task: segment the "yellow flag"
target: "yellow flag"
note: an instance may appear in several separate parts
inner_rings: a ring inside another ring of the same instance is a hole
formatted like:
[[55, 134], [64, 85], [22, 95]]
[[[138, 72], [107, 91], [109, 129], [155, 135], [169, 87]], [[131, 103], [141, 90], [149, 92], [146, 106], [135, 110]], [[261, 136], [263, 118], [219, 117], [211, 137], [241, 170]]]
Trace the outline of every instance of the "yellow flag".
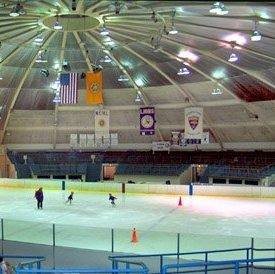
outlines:
[[102, 84], [102, 71], [100, 71], [95, 73], [93, 72], [87, 72], [86, 75], [86, 103], [89, 104], [103, 104]]

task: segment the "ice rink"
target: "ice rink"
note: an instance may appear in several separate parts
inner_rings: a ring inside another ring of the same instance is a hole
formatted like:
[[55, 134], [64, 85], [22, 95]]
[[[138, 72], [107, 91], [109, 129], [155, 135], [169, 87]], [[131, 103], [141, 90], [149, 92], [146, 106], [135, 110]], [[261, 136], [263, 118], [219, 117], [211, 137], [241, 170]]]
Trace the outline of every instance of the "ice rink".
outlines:
[[[0, 214], [3, 224], [3, 234], [5, 240], [20, 241], [52, 245], [54, 239], [56, 245], [67, 246], [110, 251], [112, 243], [115, 251], [137, 253], [162, 253], [177, 252], [178, 238], [180, 236], [180, 252], [244, 247], [249, 247], [251, 243], [251, 238], [255, 238], [255, 246], [262, 247], [275, 248], [275, 198], [247, 198], [196, 196], [181, 196], [182, 206], [178, 205], [180, 196], [176, 195], [142, 194], [129, 194], [113, 193], [117, 198], [115, 208], [110, 203], [107, 193], [81, 192], [75, 191], [72, 205], [64, 203], [71, 191], [53, 190], [44, 190], [43, 210], [37, 209], [33, 189], [22, 189], [0, 188]], [[133, 228], [136, 229], [138, 240], [135, 244], [131, 243]]]

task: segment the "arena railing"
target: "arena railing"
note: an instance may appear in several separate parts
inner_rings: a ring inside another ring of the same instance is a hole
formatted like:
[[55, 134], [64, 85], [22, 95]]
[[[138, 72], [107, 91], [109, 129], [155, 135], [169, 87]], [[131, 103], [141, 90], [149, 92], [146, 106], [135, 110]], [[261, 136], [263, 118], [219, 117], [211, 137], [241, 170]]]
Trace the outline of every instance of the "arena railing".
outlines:
[[26, 269], [15, 269], [16, 274], [20, 274], [29, 273], [29, 274], [34, 273], [54, 273], [52, 274], [61, 273], [67, 274], [70, 273], [77, 273], [75, 274], [84, 273], [108, 273], [112, 274], [121, 273], [127, 274], [134, 273], [147, 274], [148, 272], [148, 270], [143, 268], [139, 269], [30, 269], [32, 270]]
[[[248, 274], [249, 269], [266, 268], [275, 270], [275, 266], [263, 265], [256, 265], [253, 263], [268, 262], [275, 262], [274, 256], [267, 258], [255, 258], [255, 251], [259, 252], [263, 252], [270, 251], [274, 254], [275, 248], [254, 248], [254, 240], [252, 237], [251, 243], [251, 247], [245, 248], [228, 249], [218, 250], [213, 250], [193, 252], [175, 253], [158, 254], [142, 255], [130, 255], [108, 256], [112, 263], [114, 269], [119, 261], [129, 262], [133, 263], [133, 260], [138, 259], [139, 261], [143, 260], [150, 259], [159, 264], [160, 267], [149, 273], [160, 273], [165, 274], [167, 268], [177, 268], [176, 273], [182, 273], [201, 272], [201, 268], [200, 270], [197, 269], [190, 272], [179, 271], [179, 267], [195, 267], [204, 266], [204, 271], [206, 274], [208, 270], [208, 266], [214, 265], [221, 266], [226, 266], [226, 267], [211, 269], [216, 271], [219, 270], [235, 269], [246, 268], [246, 273]], [[210, 257], [210, 255], [221, 253], [226, 253], [228, 257], [228, 253], [233, 253], [235, 252], [238, 259], [232, 260], [216, 260]], [[170, 259], [172, 258], [176, 259], [177, 263], [175, 264], [170, 264], [164, 263], [164, 260]], [[194, 258], [197, 255], [201, 255], [203, 256], [194, 263]], [[238, 252], [244, 252], [244, 256], [240, 256]], [[227, 266], [232, 264], [235, 266]], [[188, 260], [189, 255], [191, 258]]]
[[[249, 272], [249, 267], [251, 268], [255, 262], [261, 262], [274, 261], [275, 263], [275, 258], [261, 258], [261, 259], [239, 260], [218, 261], [210, 262], [196, 262], [192, 263], [176, 264], [165, 265], [162, 269], [161, 274], [182, 273], [204, 272], [205, 274], [211, 271], [219, 271], [231, 269], [234, 269], [234, 274], [239, 274], [240, 269], [246, 267], [242, 265], [249, 265], [246, 270], [246, 274], [250, 273]], [[233, 265], [232, 267], [212, 268], [208, 268], [210, 267], [221, 266], [225, 266], [227, 265]], [[184, 270], [180, 270], [180, 268], [195, 268], [195, 269], [183, 271]], [[175, 269], [175, 271], [166, 271], [169, 269]]]

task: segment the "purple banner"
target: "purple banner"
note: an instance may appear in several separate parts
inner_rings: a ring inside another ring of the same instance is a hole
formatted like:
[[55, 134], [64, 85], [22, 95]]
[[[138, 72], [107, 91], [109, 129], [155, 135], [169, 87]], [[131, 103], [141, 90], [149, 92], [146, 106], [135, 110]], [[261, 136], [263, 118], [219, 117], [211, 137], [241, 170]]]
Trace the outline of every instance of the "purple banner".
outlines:
[[140, 109], [140, 135], [154, 135], [155, 133], [155, 108], [153, 107], [143, 107], [141, 108]]

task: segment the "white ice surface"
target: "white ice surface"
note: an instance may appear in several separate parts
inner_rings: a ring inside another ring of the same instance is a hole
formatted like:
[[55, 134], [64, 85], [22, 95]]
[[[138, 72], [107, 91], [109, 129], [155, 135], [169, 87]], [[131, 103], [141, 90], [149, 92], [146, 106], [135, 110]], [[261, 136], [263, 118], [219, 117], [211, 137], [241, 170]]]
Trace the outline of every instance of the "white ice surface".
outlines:
[[[225, 247], [234, 247], [240, 245], [249, 245], [251, 237], [258, 239], [270, 245], [269, 247], [274, 248], [275, 231], [275, 199], [219, 197], [201, 196], [181, 196], [182, 206], [178, 206], [179, 196], [175, 195], [113, 194], [117, 197], [116, 207], [112, 207], [108, 198], [108, 193], [75, 192], [74, 199], [72, 205], [65, 204], [70, 191], [52, 190], [44, 190], [44, 197], [43, 210], [37, 210], [34, 195], [34, 190], [24, 189], [14, 189], [0, 188], [0, 216], [4, 221], [5, 239], [16, 240], [16, 236], [22, 232], [20, 239], [27, 242], [29, 237], [36, 238], [34, 228], [38, 228], [41, 237], [45, 239], [46, 244], [51, 243], [52, 224], [56, 225], [57, 242], [61, 245], [66, 245], [66, 241], [72, 241], [77, 242], [76, 246], [85, 247], [89, 245], [93, 249], [110, 249], [110, 229], [114, 229], [116, 248], [120, 251], [133, 252], [132, 246], [127, 246], [131, 239], [133, 227], [137, 230], [140, 248], [139, 253], [156, 248], [164, 252], [176, 252], [177, 233], [180, 233], [186, 248], [194, 247], [207, 249], [215, 242], [227, 243]], [[90, 243], [83, 235], [91, 233], [92, 239]], [[173, 248], [168, 248], [166, 242], [173, 242]], [[39, 223], [35, 225], [27, 222]], [[142, 249], [142, 239], [144, 244]]]

